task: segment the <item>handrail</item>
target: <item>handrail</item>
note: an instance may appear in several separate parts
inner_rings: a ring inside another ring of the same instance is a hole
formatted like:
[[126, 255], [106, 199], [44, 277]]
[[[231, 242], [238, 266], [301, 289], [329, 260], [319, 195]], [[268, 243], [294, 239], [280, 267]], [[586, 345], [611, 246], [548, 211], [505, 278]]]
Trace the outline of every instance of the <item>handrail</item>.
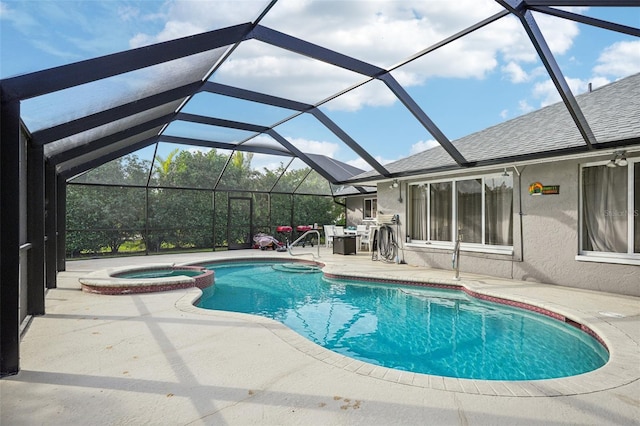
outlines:
[[455, 275], [454, 280], [460, 280], [459, 270], [460, 256], [460, 249], [462, 234], [459, 234], [455, 244], [452, 256], [452, 268], [455, 269]]
[[317, 248], [317, 258], [321, 257], [320, 256], [320, 234], [318, 230], [309, 230], [304, 233], [304, 234], [297, 238], [294, 242], [290, 244], [287, 248], [288, 251], [291, 256], [298, 256], [306, 254], [310, 254], [313, 256], [313, 252], [307, 253], [303, 253], [293, 254], [292, 251], [292, 247], [307, 236], [309, 233], [313, 233], [317, 234], [318, 238], [317, 243], [318, 241]]

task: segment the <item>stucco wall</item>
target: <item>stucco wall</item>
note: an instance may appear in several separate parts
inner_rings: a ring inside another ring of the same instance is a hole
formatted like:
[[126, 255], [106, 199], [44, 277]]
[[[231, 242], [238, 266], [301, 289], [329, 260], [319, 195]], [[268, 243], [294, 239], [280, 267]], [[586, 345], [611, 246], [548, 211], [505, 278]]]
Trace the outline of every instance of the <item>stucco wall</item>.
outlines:
[[346, 226], [355, 226], [363, 223], [364, 217], [364, 199], [374, 199], [377, 197], [376, 194], [369, 194], [369, 195], [350, 197], [346, 199]]
[[[465, 273], [475, 273], [534, 282], [557, 284], [588, 289], [640, 296], [640, 266], [579, 261], [575, 259], [579, 246], [579, 186], [580, 160], [569, 160], [552, 163], [536, 164], [519, 167], [522, 177], [514, 176], [514, 211], [513, 232], [514, 236], [513, 255], [462, 252], [460, 263], [461, 276]], [[385, 213], [396, 213], [400, 214], [399, 258], [409, 264], [452, 270], [451, 250], [441, 250], [405, 244], [407, 211], [408, 205], [406, 194], [407, 182], [401, 184], [401, 197], [398, 188], [389, 188], [389, 183], [381, 183], [378, 187], [378, 210]], [[534, 182], [540, 182], [544, 185], [560, 185], [560, 194], [532, 196], [528, 194], [528, 186]], [[520, 200], [522, 204], [522, 215], [520, 215]]]
[[527, 194], [523, 195], [523, 217], [524, 261], [514, 263], [514, 278], [530, 281], [553, 283], [588, 289], [607, 291], [640, 296], [640, 266], [589, 262], [575, 260], [579, 247], [579, 183], [580, 163], [576, 161], [564, 161], [555, 163], [527, 166], [522, 173], [523, 186], [538, 181], [546, 185], [561, 184], [560, 195], [531, 196]]

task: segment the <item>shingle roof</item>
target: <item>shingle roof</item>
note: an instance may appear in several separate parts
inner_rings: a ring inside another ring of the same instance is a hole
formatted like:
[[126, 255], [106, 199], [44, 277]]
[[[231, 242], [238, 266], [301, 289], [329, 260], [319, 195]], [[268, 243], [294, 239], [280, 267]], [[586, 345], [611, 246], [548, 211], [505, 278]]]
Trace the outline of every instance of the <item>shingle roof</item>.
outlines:
[[[586, 148], [586, 144], [563, 103], [559, 102], [453, 141], [453, 145], [471, 162], [479, 162], [502, 159], [506, 162], [514, 157], [534, 153], [546, 153], [549, 157], [559, 150], [570, 148]], [[640, 137], [640, 73], [639, 73], [575, 97], [600, 145]], [[419, 171], [423, 173], [449, 168], [460, 168], [441, 146], [433, 148], [385, 165], [390, 172], [396, 174], [408, 174]], [[354, 177], [359, 180], [380, 176], [374, 171], [370, 171]]]

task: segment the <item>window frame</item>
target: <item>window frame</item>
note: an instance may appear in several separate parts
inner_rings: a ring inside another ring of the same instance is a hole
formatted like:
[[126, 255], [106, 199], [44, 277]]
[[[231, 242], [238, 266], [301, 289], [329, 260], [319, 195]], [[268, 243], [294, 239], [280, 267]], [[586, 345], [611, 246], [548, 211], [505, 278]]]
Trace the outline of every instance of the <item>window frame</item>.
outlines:
[[628, 215], [627, 228], [627, 253], [620, 253], [583, 250], [584, 244], [584, 195], [583, 169], [590, 167], [606, 166], [611, 160], [598, 161], [580, 164], [579, 173], [579, 190], [578, 211], [579, 215], [578, 230], [578, 241], [577, 254], [574, 260], [581, 261], [592, 262], [636, 265], [640, 265], [640, 253], [634, 253], [635, 233], [635, 224], [634, 215], [640, 214], [635, 208], [634, 201], [634, 173], [635, 165], [640, 163], [640, 158], [627, 158], [627, 198], [626, 203]]
[[[427, 239], [418, 240], [413, 239], [405, 245], [411, 247], [433, 248], [437, 249], [452, 250], [455, 245], [456, 234], [458, 227], [458, 210], [457, 193], [458, 189], [457, 182], [477, 179], [481, 179], [482, 191], [482, 206], [481, 210], [482, 218], [482, 243], [473, 243], [461, 242], [460, 249], [463, 251], [510, 255], [514, 253], [513, 245], [496, 245], [486, 244], [486, 213], [485, 209], [486, 203], [485, 179], [495, 177], [503, 177], [501, 172], [452, 178], [445, 178], [413, 182], [409, 185], [410, 189], [409, 194], [418, 186], [422, 186], [425, 191], [429, 192], [431, 184], [450, 182], [452, 185], [451, 195], [452, 225], [450, 241], [431, 240], [431, 197], [427, 195], [425, 204], [427, 225], [426, 229]], [[515, 191], [515, 183], [513, 177], [513, 172], [508, 172], [511, 178], [512, 192], [512, 198]], [[414, 209], [412, 204], [408, 208], [409, 217]], [[407, 224], [412, 224], [412, 216], [407, 219]], [[407, 197], [410, 204], [413, 203], [412, 197]], [[411, 234], [412, 229], [407, 228], [407, 233]], [[514, 214], [512, 206], [511, 214]]]
[[[370, 198], [364, 198], [363, 201], [363, 220], [375, 220], [377, 217], [377, 197], [372, 197]], [[370, 202], [370, 208], [371, 216], [367, 216], [367, 202]]]

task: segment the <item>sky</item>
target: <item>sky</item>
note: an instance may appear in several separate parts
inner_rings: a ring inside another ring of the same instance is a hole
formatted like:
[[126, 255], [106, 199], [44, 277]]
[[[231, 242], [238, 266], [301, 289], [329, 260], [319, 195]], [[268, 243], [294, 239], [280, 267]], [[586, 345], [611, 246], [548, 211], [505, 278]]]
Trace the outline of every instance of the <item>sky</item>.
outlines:
[[[2, 0], [0, 4], [0, 79], [254, 20], [268, 2], [247, 0], [84, 1]], [[451, 141], [561, 100], [519, 21], [510, 16], [390, 72]], [[387, 69], [463, 29], [502, 10], [494, 0], [349, 1], [279, 0], [260, 24]], [[319, 103], [335, 93], [365, 81], [365, 77], [257, 42], [249, 41], [241, 44], [210, 80], [313, 104]], [[382, 83], [374, 80], [319, 107], [383, 165], [434, 146], [434, 139]], [[594, 89], [640, 71], [640, 39], [536, 13], [533, 14], [574, 96], [586, 92], [590, 83]], [[108, 99], [128, 90], [137, 92], [158, 74], [156, 69], [111, 79], [88, 95], [80, 89], [23, 102], [22, 111], [29, 129], [62, 122], [93, 106], [97, 97], [106, 104], [118, 101]], [[279, 133], [305, 152], [322, 153], [366, 170], [370, 167], [316, 120], [304, 114], [275, 128]], [[198, 94], [184, 112], [215, 114], [221, 118], [271, 125], [291, 115], [290, 111], [241, 103], [210, 94]], [[569, 11], [637, 28], [640, 27], [640, 7], [573, 7]], [[165, 132], [232, 142], [246, 135], [180, 122], [170, 125]], [[174, 65], [198, 67], [203, 65], [195, 62]], [[266, 137], [259, 137], [266, 146], [274, 142]], [[57, 99], [79, 99], [75, 102], [59, 103]]]

